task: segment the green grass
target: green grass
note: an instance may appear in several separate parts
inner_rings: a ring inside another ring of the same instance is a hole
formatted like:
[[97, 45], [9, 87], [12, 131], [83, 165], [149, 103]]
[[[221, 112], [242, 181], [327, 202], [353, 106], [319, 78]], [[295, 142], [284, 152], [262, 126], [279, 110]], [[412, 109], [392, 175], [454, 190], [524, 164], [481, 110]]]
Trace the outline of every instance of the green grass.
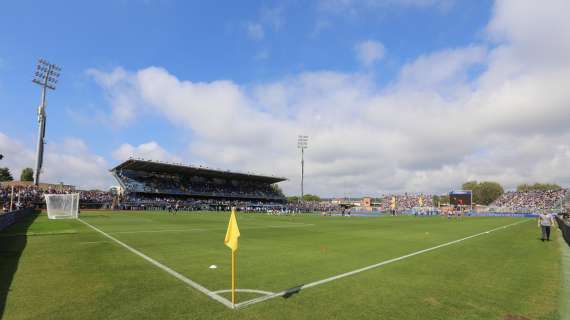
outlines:
[[[545, 243], [538, 240], [538, 231], [534, 222], [523, 223], [311, 288], [304, 289], [288, 298], [279, 297], [237, 310], [231, 310], [132, 253], [78, 221], [72, 220], [48, 221], [44, 214], [0, 232], [0, 303], [4, 303], [3, 318], [12, 319], [504, 319], [517, 316], [532, 319], [559, 319], [561, 271], [560, 241]], [[460, 221], [434, 217], [385, 217], [379, 218], [300, 216], [270, 216], [239, 214], [238, 219], [241, 235], [238, 257], [238, 287], [276, 292], [309, 283], [516, 222], [524, 218], [496, 217], [464, 218]], [[213, 291], [230, 288], [230, 250], [223, 244], [228, 218], [226, 213], [181, 213], [175, 216], [160, 212], [99, 212], [82, 214], [82, 219], [161, 263]], [[240, 293], [237, 300], [244, 301], [260, 296], [252, 293]], [[214, 263], [218, 269], [208, 269]]]

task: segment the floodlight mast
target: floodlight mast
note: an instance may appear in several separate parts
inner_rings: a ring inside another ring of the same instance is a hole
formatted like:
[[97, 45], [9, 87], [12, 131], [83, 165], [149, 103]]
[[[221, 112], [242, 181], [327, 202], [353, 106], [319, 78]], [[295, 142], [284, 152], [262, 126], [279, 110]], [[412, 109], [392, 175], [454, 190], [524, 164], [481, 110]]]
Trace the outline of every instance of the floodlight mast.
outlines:
[[43, 156], [46, 119], [45, 109], [46, 107], [46, 90], [48, 89], [55, 90], [58, 79], [60, 75], [61, 69], [59, 66], [50, 63], [44, 59], [39, 59], [32, 82], [41, 86], [41, 97], [40, 104], [38, 108], [38, 137], [36, 159], [36, 168], [34, 172], [34, 184], [38, 186], [40, 179], [40, 175], [43, 163]]
[[300, 202], [303, 198], [304, 194], [304, 149], [308, 148], [308, 136], [304, 135], [299, 135], [298, 138], [298, 148], [301, 149], [301, 193]]

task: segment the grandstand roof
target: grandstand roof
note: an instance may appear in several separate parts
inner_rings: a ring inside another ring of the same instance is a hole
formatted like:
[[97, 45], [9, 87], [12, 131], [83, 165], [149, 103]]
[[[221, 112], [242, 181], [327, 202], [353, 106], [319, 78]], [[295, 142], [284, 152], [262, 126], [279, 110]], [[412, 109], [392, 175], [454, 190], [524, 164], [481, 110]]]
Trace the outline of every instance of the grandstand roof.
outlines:
[[271, 184], [281, 182], [288, 179], [282, 177], [268, 176], [249, 173], [236, 172], [227, 170], [215, 169], [199, 166], [195, 166], [173, 163], [160, 162], [141, 159], [130, 159], [109, 170], [111, 171], [124, 170], [132, 170], [152, 172], [163, 173], [176, 173], [186, 175], [197, 175], [207, 177], [220, 178], [258, 181]]

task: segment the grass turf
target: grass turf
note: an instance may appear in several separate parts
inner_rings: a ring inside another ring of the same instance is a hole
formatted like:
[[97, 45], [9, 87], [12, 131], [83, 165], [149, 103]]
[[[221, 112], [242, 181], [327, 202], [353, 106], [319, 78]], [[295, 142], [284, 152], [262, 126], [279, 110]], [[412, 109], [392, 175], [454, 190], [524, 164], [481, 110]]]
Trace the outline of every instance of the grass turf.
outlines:
[[[287, 298], [276, 298], [237, 310], [231, 310], [140, 258], [78, 221], [70, 220], [48, 221], [44, 214], [0, 232], [0, 303], [6, 303], [0, 309], [5, 319], [287, 319], [297, 318], [346, 319], [353, 318], [392, 319], [558, 319], [561, 273], [560, 241], [541, 242], [534, 222], [523, 223], [358, 274], [304, 290]], [[450, 220], [440, 217], [385, 217], [379, 218], [300, 216], [272, 216], [240, 214], [238, 218], [241, 234], [238, 262], [238, 287], [276, 292], [329, 277], [516, 222], [523, 218], [497, 217], [478, 217]], [[213, 291], [229, 289], [230, 259], [229, 249], [223, 245], [228, 213], [180, 213], [174, 216], [163, 212], [98, 212], [82, 214], [82, 219], [156, 260]], [[240, 292], [237, 300], [244, 301], [260, 295]], [[218, 269], [208, 269], [214, 263]]]

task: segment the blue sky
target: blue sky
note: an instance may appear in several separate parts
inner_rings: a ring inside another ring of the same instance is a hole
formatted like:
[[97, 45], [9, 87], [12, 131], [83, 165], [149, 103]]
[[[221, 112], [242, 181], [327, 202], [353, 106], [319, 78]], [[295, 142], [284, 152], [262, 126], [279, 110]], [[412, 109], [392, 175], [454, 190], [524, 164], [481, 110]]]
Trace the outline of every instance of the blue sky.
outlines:
[[[283, 154], [272, 149], [238, 150], [242, 152], [268, 153], [276, 157], [290, 156], [291, 165], [275, 166], [267, 163], [271, 159], [243, 159], [237, 156], [219, 161], [199, 145], [207, 143], [218, 143], [232, 150], [233, 140], [214, 137], [190, 121], [186, 124], [176, 121], [190, 115], [173, 113], [202, 101], [179, 101], [181, 107], [173, 111], [170, 100], [158, 101], [139, 89], [144, 85], [136, 77], [153, 67], [178, 81], [207, 86], [226, 81], [238, 90], [244, 109], [281, 123], [283, 119], [267, 98], [273, 91], [263, 92], [263, 99], [257, 94], [269, 87], [284, 88], [287, 97], [284, 102], [293, 141], [298, 130], [312, 131], [315, 138], [330, 128], [340, 128], [347, 124], [341, 118], [332, 118], [320, 127], [314, 128], [300, 120], [305, 112], [313, 112], [315, 98], [309, 97], [316, 89], [303, 86], [306, 75], [318, 75], [317, 83], [327, 74], [327, 85], [317, 89], [341, 91], [358, 82], [359, 95], [372, 100], [394, 98], [390, 93], [413, 87], [438, 95], [445, 108], [466, 108], [464, 99], [473, 99], [494, 63], [493, 57], [499, 48], [520, 40], [512, 30], [520, 26], [508, 24], [512, 7], [507, 0], [504, 8], [492, 1], [415, 0], [254, 1], [133, 1], [41, 1], [4, 1], [0, 7], [0, 132], [13, 143], [25, 149], [34, 149], [36, 134], [36, 110], [39, 100], [39, 88], [30, 81], [37, 59], [42, 57], [63, 67], [62, 76], [55, 92], [49, 92], [47, 141], [62, 150], [70, 139], [80, 141], [85, 155], [100, 157], [101, 165], [111, 167], [120, 161], [119, 148], [137, 153], [138, 147], [151, 142], [165, 155], [163, 159], [207, 164], [231, 169], [256, 170], [279, 175], [294, 175], [287, 190], [294, 193], [296, 154]], [[392, 165], [391, 175], [377, 174], [386, 179], [400, 170], [412, 170], [411, 175], [428, 174], [425, 168], [442, 171], [445, 165], [459, 166], [460, 162], [497, 146], [484, 143], [442, 159], [434, 157], [435, 165], [408, 167], [403, 159]], [[345, 169], [324, 168], [315, 154], [315, 179], [320, 184], [334, 178], [334, 185], [347, 186], [344, 180], [355, 179], [361, 173], [335, 174]], [[354, 193], [370, 193], [405, 189], [424, 190], [401, 181], [393, 186], [372, 185], [364, 179]], [[458, 55], [458, 65], [442, 81], [432, 68], [444, 70], [436, 59], [452, 61]], [[135, 106], [124, 119], [113, 115], [121, 106], [117, 96]], [[347, 192], [345, 187], [335, 187], [328, 190], [315, 186], [315, 192], [334, 194]], [[104, 81], [105, 77], [119, 70], [125, 73], [118, 82]], [[113, 181], [85, 176], [85, 180], [93, 179], [98, 187]], [[53, 179], [80, 179], [52, 173], [47, 176]], [[523, 173], [517, 177], [507, 177], [507, 183], [525, 180]], [[205, 103], [202, 108], [213, 109], [212, 117], [216, 116], [217, 105]], [[318, 95], [319, 105], [332, 98], [323, 93]], [[484, 177], [488, 174], [468, 173], [460, 177]], [[12, 161], [6, 163], [18, 171], [22, 164]], [[373, 157], [374, 161], [382, 163], [385, 152]], [[350, 167], [357, 168], [360, 157], [356, 157]], [[89, 186], [89, 181], [71, 181], [77, 184]], [[329, 86], [332, 77], [342, 83]], [[245, 118], [240, 126], [252, 127]], [[336, 150], [317, 150], [325, 155]], [[497, 20], [497, 31], [489, 31]], [[347, 105], [328, 111], [333, 114]], [[223, 96], [227, 94], [222, 88], [218, 95]], [[320, 109], [318, 117], [328, 112]], [[398, 110], [406, 110], [406, 102]], [[363, 134], [358, 141], [370, 137]], [[425, 188], [444, 188], [438, 185]], [[461, 89], [451, 84], [460, 83]]]

